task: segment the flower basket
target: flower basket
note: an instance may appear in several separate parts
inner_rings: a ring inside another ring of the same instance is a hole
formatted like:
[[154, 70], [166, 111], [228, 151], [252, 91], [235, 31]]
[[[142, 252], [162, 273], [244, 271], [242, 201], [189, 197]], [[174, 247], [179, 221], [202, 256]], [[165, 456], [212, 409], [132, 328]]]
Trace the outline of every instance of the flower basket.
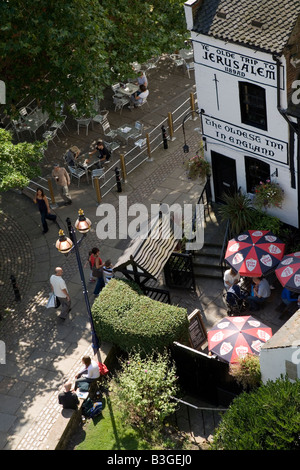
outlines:
[[278, 183], [272, 182], [270, 180], [266, 180], [266, 182], [260, 182], [260, 184], [255, 187], [255, 194], [253, 202], [254, 205], [261, 210], [273, 207], [281, 208], [284, 197], [284, 192]]
[[210, 174], [211, 167], [210, 166], [209, 162], [205, 160], [203, 156], [196, 155], [188, 160], [185, 164], [188, 176], [191, 179], [202, 178]]

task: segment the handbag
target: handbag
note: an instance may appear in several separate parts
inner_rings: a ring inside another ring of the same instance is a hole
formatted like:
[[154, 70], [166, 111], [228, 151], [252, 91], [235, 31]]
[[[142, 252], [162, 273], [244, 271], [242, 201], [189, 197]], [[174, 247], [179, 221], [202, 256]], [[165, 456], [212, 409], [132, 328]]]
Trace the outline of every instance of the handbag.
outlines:
[[59, 307], [61, 303], [57, 296], [55, 296], [55, 308], [58, 308]]
[[46, 308], [53, 308], [55, 307], [55, 303], [56, 297], [53, 292], [51, 293], [50, 293], [48, 301], [46, 305]]
[[99, 278], [103, 278], [103, 273], [102, 268], [99, 268], [93, 267], [92, 272], [93, 277]]
[[101, 376], [107, 375], [109, 372], [108, 368], [107, 367], [104, 363], [98, 362], [98, 364], [100, 375]]

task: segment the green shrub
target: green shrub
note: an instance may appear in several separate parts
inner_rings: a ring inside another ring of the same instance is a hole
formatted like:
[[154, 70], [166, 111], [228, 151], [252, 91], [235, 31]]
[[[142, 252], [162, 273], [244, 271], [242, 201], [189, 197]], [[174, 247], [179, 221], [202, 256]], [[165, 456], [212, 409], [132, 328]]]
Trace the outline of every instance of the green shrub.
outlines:
[[117, 397], [119, 404], [119, 408], [126, 422], [142, 431], [149, 433], [151, 429], [158, 431], [162, 426], [166, 417], [174, 412], [177, 405], [171, 398], [177, 394], [177, 381], [175, 365], [171, 361], [166, 352], [156, 354], [155, 352], [143, 358], [139, 352], [134, 352], [125, 360], [121, 361], [121, 369], [112, 383], [111, 387]]
[[101, 292], [98, 298], [93, 304], [92, 311], [96, 331], [101, 340], [113, 343], [126, 351], [130, 351], [134, 348], [138, 347], [146, 353], [154, 350], [161, 351], [175, 341], [187, 343], [188, 339], [188, 321], [186, 309], [170, 305], [155, 301], [144, 295], [138, 286], [125, 280], [116, 279], [112, 279], [108, 284]]
[[260, 387], [250, 393], [243, 392], [239, 397], [235, 398], [227, 412], [223, 416], [222, 420], [217, 429], [213, 439], [212, 448], [215, 450], [300, 450], [300, 379], [293, 383], [287, 378], [282, 377], [273, 382], [268, 381], [267, 384]]
[[256, 230], [270, 230], [274, 235], [279, 236], [280, 234], [282, 223], [277, 217], [271, 216], [261, 211], [255, 211], [255, 216], [251, 229]]
[[259, 386], [261, 382], [261, 377], [259, 357], [253, 354], [247, 354], [246, 356], [240, 357], [237, 363], [230, 365], [229, 373], [234, 377], [238, 384], [240, 384], [245, 390], [249, 390], [255, 388]]

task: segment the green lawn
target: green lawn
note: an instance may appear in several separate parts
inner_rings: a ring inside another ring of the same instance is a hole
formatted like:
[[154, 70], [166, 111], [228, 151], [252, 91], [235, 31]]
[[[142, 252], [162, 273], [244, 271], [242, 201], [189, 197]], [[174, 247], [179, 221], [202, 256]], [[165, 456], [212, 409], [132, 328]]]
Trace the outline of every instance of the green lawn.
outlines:
[[124, 424], [121, 416], [116, 404], [114, 404], [113, 395], [109, 395], [103, 396], [102, 401], [103, 405], [102, 417], [101, 415], [93, 420], [89, 418], [83, 428], [85, 434], [84, 440], [74, 448], [77, 450], [144, 450], [177, 449], [186, 449], [190, 447], [185, 437], [178, 435], [174, 436], [169, 433], [162, 436], [158, 436], [155, 442], [149, 442], [141, 436], [139, 432], [128, 425]]
[[76, 447], [76, 450], [148, 450], [152, 448], [145, 440], [141, 439], [138, 432], [130, 427], [123, 424], [120, 414], [109, 395], [102, 398], [103, 408], [102, 415], [94, 419], [88, 419], [84, 427], [85, 433], [85, 440]]

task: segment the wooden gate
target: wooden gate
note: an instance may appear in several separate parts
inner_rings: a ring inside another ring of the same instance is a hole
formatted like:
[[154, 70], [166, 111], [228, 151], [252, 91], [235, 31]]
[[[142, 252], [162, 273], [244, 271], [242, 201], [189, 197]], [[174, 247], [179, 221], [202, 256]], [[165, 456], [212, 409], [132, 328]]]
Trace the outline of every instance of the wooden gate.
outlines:
[[165, 281], [167, 286], [171, 288], [181, 288], [195, 290], [195, 280], [193, 268], [192, 254], [180, 253], [172, 253], [164, 268]]

